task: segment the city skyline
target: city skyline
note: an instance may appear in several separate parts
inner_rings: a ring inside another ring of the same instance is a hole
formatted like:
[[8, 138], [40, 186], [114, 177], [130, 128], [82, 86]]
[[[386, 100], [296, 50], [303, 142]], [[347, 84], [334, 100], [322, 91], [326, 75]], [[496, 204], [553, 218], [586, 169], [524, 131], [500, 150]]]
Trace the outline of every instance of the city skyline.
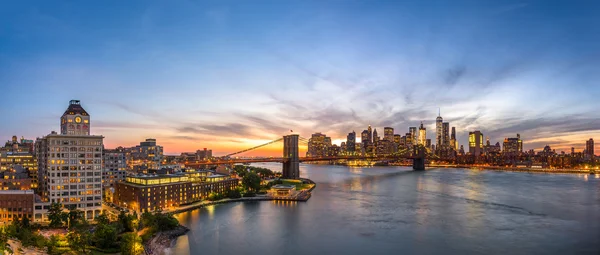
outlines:
[[[421, 3], [357, 2], [299, 2], [273, 3], [266, 8], [225, 3], [184, 3], [166, 6], [156, 2], [143, 7], [135, 2], [124, 8], [115, 5], [98, 8], [94, 4], [38, 3], [9, 3], [0, 14], [0, 48], [0, 77], [4, 98], [0, 106], [0, 113], [4, 118], [0, 131], [1, 139], [9, 140], [12, 135], [34, 139], [58, 130], [57, 120], [69, 100], [78, 98], [94, 118], [93, 134], [105, 136], [105, 147], [132, 146], [148, 138], [156, 138], [168, 155], [210, 147], [216, 155], [243, 149], [279, 138], [292, 130], [307, 137], [316, 132], [327, 134], [337, 145], [354, 129], [359, 143], [361, 131], [370, 125], [382, 134], [385, 126], [394, 128], [395, 133], [402, 134], [423, 122], [429, 138], [435, 141], [435, 120], [441, 107], [441, 116], [455, 128], [458, 143], [466, 146], [469, 132], [479, 130], [494, 143], [520, 133], [524, 141], [524, 150], [539, 150], [548, 144], [558, 151], [583, 150], [587, 139], [600, 136], [600, 116], [594, 103], [600, 93], [598, 63], [599, 18], [592, 13], [598, 3], [590, 1], [578, 6], [557, 2], [537, 1], [491, 2], [468, 2], [427, 4], [425, 9]], [[543, 23], [552, 21], [551, 31]]]

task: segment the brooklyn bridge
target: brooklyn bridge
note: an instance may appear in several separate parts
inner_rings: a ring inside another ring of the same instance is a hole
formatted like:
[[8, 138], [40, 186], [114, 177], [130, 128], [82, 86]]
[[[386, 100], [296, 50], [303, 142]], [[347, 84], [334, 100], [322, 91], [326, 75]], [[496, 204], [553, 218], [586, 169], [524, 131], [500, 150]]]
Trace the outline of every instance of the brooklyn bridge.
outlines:
[[[390, 161], [397, 160], [412, 160], [413, 164], [413, 170], [418, 171], [425, 170], [426, 153], [424, 147], [417, 146], [411, 151], [406, 150], [388, 155], [344, 155], [317, 157], [300, 157], [299, 152], [299, 146], [300, 142], [306, 143], [308, 140], [296, 134], [292, 134], [257, 146], [216, 158], [201, 161], [189, 162], [185, 162], [185, 167], [196, 168], [212, 165], [273, 162], [282, 163], [283, 165], [282, 178], [295, 179], [299, 178], [299, 163], [304, 162], [333, 161], [340, 160], [364, 160], [379, 161], [386, 160]], [[233, 158], [232, 156], [258, 149], [279, 142], [283, 142], [283, 152], [281, 157], [245, 158]]]

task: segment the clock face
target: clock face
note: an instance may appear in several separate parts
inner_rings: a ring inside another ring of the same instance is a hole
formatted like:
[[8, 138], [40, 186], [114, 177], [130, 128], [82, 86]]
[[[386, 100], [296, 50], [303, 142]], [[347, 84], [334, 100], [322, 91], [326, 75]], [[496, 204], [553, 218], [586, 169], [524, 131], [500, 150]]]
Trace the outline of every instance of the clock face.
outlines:
[[81, 116], [80, 118], [79, 116], [75, 118], [75, 122], [77, 123], [81, 123], [81, 119], [82, 121]]

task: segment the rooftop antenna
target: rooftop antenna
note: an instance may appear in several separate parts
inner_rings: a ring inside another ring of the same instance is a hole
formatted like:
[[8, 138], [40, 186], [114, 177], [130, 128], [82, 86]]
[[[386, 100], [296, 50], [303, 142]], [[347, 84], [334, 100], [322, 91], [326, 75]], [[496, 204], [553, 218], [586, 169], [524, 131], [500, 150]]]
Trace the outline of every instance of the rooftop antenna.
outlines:
[[441, 108], [438, 108], [438, 116], [441, 116]]

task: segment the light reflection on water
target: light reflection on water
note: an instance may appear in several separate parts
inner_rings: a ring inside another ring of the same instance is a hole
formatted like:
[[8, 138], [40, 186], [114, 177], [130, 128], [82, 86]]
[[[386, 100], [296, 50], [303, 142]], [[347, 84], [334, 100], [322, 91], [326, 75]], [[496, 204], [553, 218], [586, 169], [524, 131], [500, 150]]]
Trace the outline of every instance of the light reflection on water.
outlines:
[[[301, 165], [301, 175], [318, 183], [309, 202], [252, 202], [217, 205], [177, 215], [181, 222], [192, 229], [186, 237], [179, 239], [171, 254], [404, 254], [599, 254], [600, 233], [600, 180], [597, 176], [556, 174], [538, 174], [465, 170], [461, 169], [437, 169], [417, 173], [401, 167], [378, 167], [356, 168], [322, 165]], [[268, 165], [275, 171], [279, 165]]]

